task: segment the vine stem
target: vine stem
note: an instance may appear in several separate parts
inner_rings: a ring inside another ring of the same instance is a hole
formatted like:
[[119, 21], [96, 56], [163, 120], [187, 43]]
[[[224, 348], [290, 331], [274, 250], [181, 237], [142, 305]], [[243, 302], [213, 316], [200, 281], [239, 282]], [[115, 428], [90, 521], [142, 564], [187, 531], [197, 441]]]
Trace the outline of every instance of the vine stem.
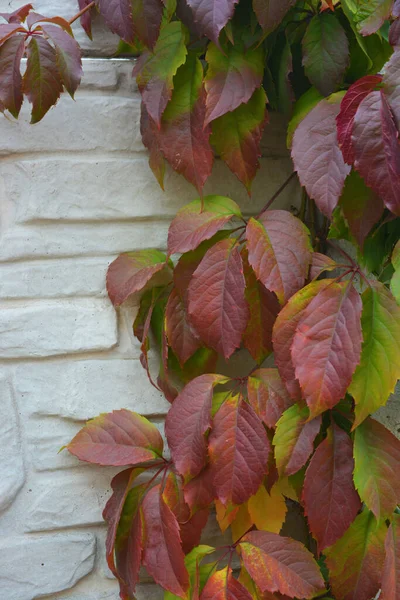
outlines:
[[267, 211], [272, 204], [279, 196], [284, 190], [291, 181], [296, 175], [296, 173], [294, 170], [291, 175], [288, 178], [277, 191], [270, 199], [264, 207], [260, 212], [255, 218], [258, 219]]
[[83, 15], [96, 5], [96, 4], [95, 0], [93, 0], [93, 1], [80, 11], [73, 17], [69, 20], [69, 24], [71, 25]]

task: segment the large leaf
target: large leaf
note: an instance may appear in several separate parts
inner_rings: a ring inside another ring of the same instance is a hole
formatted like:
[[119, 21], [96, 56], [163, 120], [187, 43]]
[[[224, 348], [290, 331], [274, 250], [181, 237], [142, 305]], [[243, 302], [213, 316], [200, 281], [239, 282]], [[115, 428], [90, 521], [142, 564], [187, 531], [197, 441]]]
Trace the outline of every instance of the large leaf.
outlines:
[[396, 121], [398, 128], [400, 124], [400, 53], [400, 49], [397, 49], [393, 54], [388, 62], [385, 66], [385, 72], [383, 76], [383, 87]]
[[138, 251], [121, 254], [117, 259], [112, 262], [107, 271], [107, 289], [109, 297], [115, 306], [119, 306], [132, 294], [141, 291], [155, 274], [168, 267], [165, 254], [155, 249], [146, 249]]
[[73, 97], [80, 83], [83, 72], [80, 47], [74, 38], [70, 34], [59, 27], [50, 24], [48, 25], [43, 25], [42, 28], [45, 34], [53, 43], [55, 47], [57, 64], [62, 82], [69, 94]]
[[393, 516], [393, 520], [388, 531], [385, 543], [385, 547], [386, 557], [383, 571], [382, 582], [381, 600], [396, 600], [399, 598], [400, 590], [400, 516], [396, 514]]
[[239, 546], [244, 565], [254, 581], [262, 592], [279, 592], [290, 597], [312, 598], [326, 588], [317, 564], [312, 555], [302, 544], [289, 538], [280, 536], [271, 532], [255, 531], [249, 533], [244, 537]]
[[249, 220], [246, 231], [247, 237], [247, 245], [249, 262], [259, 280], [266, 288], [275, 293], [281, 303], [285, 303], [294, 294], [303, 287], [308, 274], [309, 267], [311, 260], [311, 248], [308, 231], [301, 221], [287, 211], [279, 210], [266, 211], [259, 221], [253, 218]]
[[186, 386], [175, 400], [167, 415], [165, 427], [168, 442], [176, 469], [186, 478], [196, 477], [205, 466], [207, 459], [207, 445], [205, 434], [211, 427], [211, 412], [213, 389], [218, 384], [226, 383], [227, 379], [220, 375], [206, 374], [195, 379]]
[[184, 490], [185, 501], [190, 507], [192, 514], [197, 511], [207, 507], [215, 500], [215, 492], [213, 484], [213, 473], [211, 468], [208, 465], [200, 474], [185, 485]]
[[138, 414], [125, 409], [121, 409], [107, 414], [103, 414], [88, 422], [67, 446], [69, 452], [83, 461], [106, 466], [125, 466], [150, 461], [160, 457], [163, 449], [163, 441], [157, 428], [146, 419]]
[[185, 598], [189, 587], [189, 576], [184, 560], [184, 554], [182, 550], [179, 529], [179, 525], [175, 516], [165, 502], [161, 493], [161, 485], [157, 485], [148, 492], [143, 502], [143, 512], [146, 533], [144, 547], [143, 562], [148, 572], [160, 586], [181, 598]]
[[208, 68], [205, 80], [205, 86], [207, 94], [206, 107], [206, 124], [236, 109], [243, 103], [248, 103], [255, 90], [261, 86], [264, 69], [264, 54], [261, 46], [255, 49], [245, 49], [242, 44], [238, 42], [233, 45], [228, 42], [220, 49], [214, 44], [209, 45], [206, 56]]
[[0, 107], [3, 112], [6, 109], [17, 119], [23, 102], [22, 85], [22, 77], [20, 71], [21, 60], [23, 56], [25, 48], [25, 42], [24, 37], [14, 36], [4, 42], [0, 47]]
[[362, 337], [361, 330], [361, 317], [362, 305], [360, 297], [350, 281], [337, 283], [332, 280], [330, 285], [321, 291], [308, 305], [301, 317], [293, 341], [291, 352], [296, 376], [313, 417], [336, 405], [344, 396], [360, 359]]
[[335, 545], [325, 551], [326, 561], [330, 576], [330, 581], [334, 595], [337, 600], [371, 600], [379, 591], [385, 554], [384, 543], [387, 529], [384, 520], [378, 524], [371, 512], [365, 509], [354, 521], [341, 539], [337, 541]]
[[278, 370], [274, 368], [260, 369], [252, 373], [248, 380], [248, 397], [250, 403], [263, 422], [270, 428], [274, 428], [277, 422], [285, 411], [294, 403], [289, 395], [287, 390], [280, 377]]
[[253, 9], [257, 17], [257, 19], [264, 32], [268, 33], [274, 30], [282, 21], [289, 9], [294, 5], [296, 0], [253, 0]]
[[129, 43], [134, 41], [134, 33], [132, 17], [132, 7], [131, 0], [99, 0], [98, 5], [101, 14], [110, 30], [115, 33], [125, 41]]
[[334, 14], [322, 13], [313, 17], [308, 26], [302, 41], [303, 53], [303, 63], [306, 75], [314, 86], [325, 96], [327, 96], [334, 92], [342, 80], [349, 60], [349, 45], [345, 31], [337, 18]]
[[391, 294], [381, 282], [371, 281], [369, 286], [362, 294], [363, 307], [362, 318], [362, 329], [364, 341], [362, 346], [361, 361], [353, 377], [349, 390], [356, 403], [356, 416], [355, 427], [363, 421], [369, 414], [373, 413], [386, 403], [400, 376], [400, 308]]
[[234, 14], [234, 10], [237, 0], [186, 0], [193, 13], [194, 21], [199, 32], [209, 38], [217, 45], [219, 44], [219, 35], [221, 31], [227, 24]]
[[343, 2], [353, 14], [353, 19], [358, 29], [362, 35], [367, 36], [372, 34], [379, 30], [383, 24], [385, 20], [389, 18], [393, 4], [393, 0], [343, 0]]
[[[199, 565], [204, 557], [215, 552], [215, 548], [207, 545], [199, 545], [190, 552], [185, 558], [185, 564], [189, 574], [190, 580], [189, 597], [195, 600], [199, 600], [199, 592], [204, 586], [208, 579], [213, 573], [215, 571], [216, 563], [214, 562], [203, 565]], [[164, 592], [164, 600], [177, 600], [178, 596], [174, 595], [169, 592]]]
[[354, 520], [361, 507], [361, 503], [354, 486], [353, 477], [354, 462], [353, 457], [353, 446], [348, 434], [333, 423], [327, 432], [327, 437], [318, 447], [310, 462], [306, 472], [303, 491], [303, 503], [311, 532], [318, 542], [318, 548], [320, 552], [340, 539]]
[[210, 195], [194, 201], [182, 208], [173, 220], [170, 226], [168, 236], [168, 250], [169, 254], [184, 253], [195, 249], [204, 241], [210, 238], [235, 216], [241, 218], [241, 213], [239, 207], [233, 200], [224, 196], [220, 196]]
[[163, 26], [153, 52], [144, 52], [136, 64], [133, 73], [137, 80], [138, 86], [141, 92], [143, 101], [149, 114], [158, 126], [161, 127], [161, 118], [172, 95], [174, 85], [173, 79], [179, 67], [185, 62], [187, 51], [185, 43], [187, 32], [180, 22], [176, 21]]
[[43, 37], [32, 37], [27, 49], [27, 59], [26, 70], [23, 79], [23, 89], [32, 105], [31, 122], [33, 124], [41, 120], [47, 112], [58, 100], [62, 91], [62, 84], [58, 70], [57, 59], [57, 55], [55, 50]]
[[258, 490], [266, 471], [270, 448], [268, 439], [262, 423], [252, 408], [239, 396], [231, 397], [227, 399], [214, 417], [212, 429], [209, 438], [209, 452], [214, 475], [214, 484], [218, 499], [225, 505], [229, 502], [236, 504], [242, 504]]
[[27, 4], [10, 13], [0, 13], [0, 16], [5, 19], [9, 23], [21, 23], [25, 21], [29, 13], [33, 8], [32, 4]]
[[354, 481], [362, 501], [373, 512], [377, 520], [390, 517], [400, 500], [400, 479], [398, 475], [398, 467], [400, 459], [400, 441], [388, 430], [381, 424], [373, 419], [368, 418], [355, 430], [354, 455], [355, 462]]
[[314, 442], [321, 428], [321, 417], [319, 416], [309, 422], [309, 412], [306, 407], [301, 408], [297, 403], [285, 411], [279, 420], [277, 424], [273, 442], [276, 464], [279, 473], [281, 477], [295, 474], [305, 465], [313, 452], [314, 448]]
[[291, 348], [298, 324], [306, 307], [317, 294], [330, 284], [329, 280], [321, 280], [311, 283], [302, 289], [290, 299], [288, 303], [281, 311], [278, 316], [273, 329], [273, 345], [275, 362], [278, 368], [280, 375], [293, 399], [298, 400], [301, 398], [301, 392], [299, 384], [296, 378], [295, 371], [291, 357]]
[[234, 578], [230, 567], [225, 567], [225, 568], [214, 573], [208, 580], [201, 595], [201, 600], [251, 600], [252, 597], [245, 587], [240, 582]]
[[337, 204], [342, 192], [345, 180], [350, 171], [350, 167], [345, 163], [337, 140], [336, 119], [341, 106], [336, 102], [322, 100], [310, 111], [297, 128], [293, 137], [292, 158], [301, 183], [306, 189], [309, 196], [315, 200], [319, 209], [329, 218]]
[[165, 312], [165, 330], [169, 344], [177, 357], [182, 366], [196, 351], [201, 345], [201, 343], [194, 333], [187, 319], [186, 311], [183, 302], [175, 288], [171, 292], [168, 300]]
[[211, 173], [213, 162], [213, 155], [209, 140], [211, 129], [205, 125], [205, 92], [203, 84], [203, 66], [195, 54], [190, 53], [184, 65], [179, 68], [174, 79], [174, 90], [170, 101], [163, 115], [162, 126], [159, 138], [162, 152], [174, 170], [181, 174], [201, 192], [205, 182]]
[[355, 160], [351, 137], [353, 131], [354, 119], [359, 106], [364, 98], [368, 96], [370, 92], [376, 88], [382, 80], [382, 76], [378, 75], [371, 75], [362, 78], [352, 84], [341, 102], [340, 111], [336, 119], [337, 125], [338, 142], [343, 154], [345, 162], [351, 165]]
[[188, 306], [189, 318], [203, 342], [223, 355], [227, 360], [239, 346], [248, 321], [249, 310], [244, 296], [245, 286], [241, 256], [235, 239], [227, 239], [219, 242], [210, 248], [194, 273], [188, 291]]
[[152, 49], [154, 46], [158, 38], [163, 14], [163, 5], [162, 0], [132, 0], [132, 14], [134, 31], [136, 35], [148, 48]]

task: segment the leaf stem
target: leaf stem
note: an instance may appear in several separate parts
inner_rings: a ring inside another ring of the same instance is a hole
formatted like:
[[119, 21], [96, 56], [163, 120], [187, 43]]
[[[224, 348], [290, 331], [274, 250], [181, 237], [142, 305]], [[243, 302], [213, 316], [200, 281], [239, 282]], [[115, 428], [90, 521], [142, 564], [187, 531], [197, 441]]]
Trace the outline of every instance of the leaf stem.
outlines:
[[267, 211], [272, 204], [279, 196], [284, 190], [291, 181], [296, 175], [296, 171], [293, 171], [291, 175], [288, 178], [277, 191], [270, 199], [266, 204], [262, 210], [260, 212], [255, 218], [258, 219]]
[[71, 25], [83, 15], [91, 9], [96, 5], [96, 1], [94, 0], [93, 1], [80, 11], [73, 17], [69, 20], [69, 24]]

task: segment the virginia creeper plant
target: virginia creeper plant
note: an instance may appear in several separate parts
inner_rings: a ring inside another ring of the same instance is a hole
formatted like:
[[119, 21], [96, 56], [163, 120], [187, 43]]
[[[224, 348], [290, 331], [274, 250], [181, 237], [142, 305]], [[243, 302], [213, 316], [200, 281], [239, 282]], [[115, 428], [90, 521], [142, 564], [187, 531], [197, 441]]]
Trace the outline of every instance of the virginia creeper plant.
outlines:
[[[134, 72], [142, 99], [141, 131], [152, 169], [162, 187], [166, 162], [197, 188], [199, 198], [180, 210], [170, 225], [166, 252], [151, 249], [123, 254], [108, 267], [107, 292], [116, 307], [133, 294], [140, 295], [140, 307], [132, 328], [141, 345], [141, 361], [151, 381], [171, 403], [165, 426], [168, 453], [158, 429], [143, 417], [124, 408], [91, 420], [70, 443], [67, 450], [85, 462], [126, 468], [112, 480], [113, 493], [103, 512], [108, 528], [106, 547], [108, 565], [119, 581], [121, 599], [133, 599], [141, 565], [165, 591], [165, 600], [252, 600], [329, 598], [344, 600], [400, 600], [400, 441], [371, 415], [386, 403], [400, 376], [400, 11], [400, 0], [378, 0], [79, 0], [79, 12], [69, 20], [38, 15], [29, 4], [3, 18], [0, 28], [0, 108], [18, 118], [25, 94], [32, 106], [32, 124], [42, 119], [65, 89], [73, 97], [82, 75], [80, 50], [70, 27], [77, 18], [91, 37], [91, 18], [98, 10], [111, 30], [121, 37], [120, 53], [139, 55]], [[270, 207], [289, 179], [256, 217], [245, 218], [233, 198], [202, 195], [217, 153], [249, 191], [258, 169], [263, 132], [268, 135], [268, 109], [288, 116], [287, 142], [303, 192], [301, 207], [295, 213]], [[290, 505], [300, 511], [310, 531], [305, 544], [280, 534]], [[201, 535], [213, 508], [222, 531], [230, 530], [231, 543], [219, 549], [201, 544]], [[231, 377], [228, 362], [237, 351], [251, 356], [250, 372]], [[158, 375], [149, 366], [150, 351], [160, 356]]]

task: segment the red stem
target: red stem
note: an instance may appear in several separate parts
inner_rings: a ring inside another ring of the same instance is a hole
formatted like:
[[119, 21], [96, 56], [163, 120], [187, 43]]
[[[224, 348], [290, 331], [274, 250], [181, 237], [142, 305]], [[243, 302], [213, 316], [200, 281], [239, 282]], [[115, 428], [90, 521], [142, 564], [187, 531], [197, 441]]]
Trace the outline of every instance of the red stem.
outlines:
[[94, 0], [89, 4], [86, 7], [80, 11], [70, 20], [69, 19], [69, 24], [71, 25], [83, 15], [96, 5], [96, 4], [95, 0]]

